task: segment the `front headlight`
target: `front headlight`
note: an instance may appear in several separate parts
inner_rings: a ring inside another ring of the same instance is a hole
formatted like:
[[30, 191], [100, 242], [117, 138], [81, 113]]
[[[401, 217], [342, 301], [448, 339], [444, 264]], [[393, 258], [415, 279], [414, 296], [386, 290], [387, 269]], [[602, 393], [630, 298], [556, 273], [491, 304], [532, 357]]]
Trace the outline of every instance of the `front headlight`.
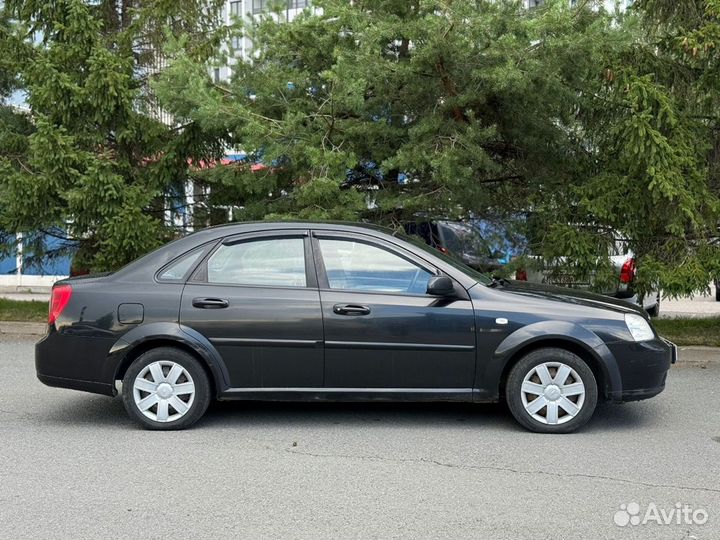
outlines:
[[633, 338], [636, 342], [651, 340], [655, 337], [652, 328], [645, 318], [637, 314], [626, 314], [625, 319], [626, 325]]

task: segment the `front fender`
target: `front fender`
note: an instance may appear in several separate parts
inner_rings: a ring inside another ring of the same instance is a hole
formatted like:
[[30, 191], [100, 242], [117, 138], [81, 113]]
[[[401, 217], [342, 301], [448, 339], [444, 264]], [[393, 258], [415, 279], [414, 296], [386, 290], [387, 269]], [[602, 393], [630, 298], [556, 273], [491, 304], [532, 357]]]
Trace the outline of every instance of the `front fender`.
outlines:
[[112, 372], [106, 375], [108, 380], [113, 381], [118, 380], [118, 375], [126, 366], [132, 352], [157, 342], [158, 346], [177, 344], [190, 349], [202, 359], [211, 371], [214, 380], [217, 393], [221, 393], [229, 387], [229, 375], [226, 367], [219, 353], [206, 337], [194, 330], [177, 323], [167, 322], [158, 322], [136, 327], [125, 334], [112, 346], [108, 354], [109, 361], [106, 365], [111, 366]]
[[622, 388], [621, 383], [620, 371], [615, 358], [602, 339], [593, 332], [578, 324], [570, 322], [549, 320], [535, 323], [519, 328], [507, 336], [498, 346], [491, 357], [487, 361], [486, 369], [480, 379], [479, 399], [485, 400], [499, 398], [499, 383], [502, 383], [502, 377], [509, 362], [514, 359], [517, 353], [530, 346], [539, 346], [546, 341], [549, 346], [561, 346], [565, 343], [581, 348], [593, 359], [596, 366], [602, 371], [605, 387], [598, 390], [607, 397], [615, 395]]

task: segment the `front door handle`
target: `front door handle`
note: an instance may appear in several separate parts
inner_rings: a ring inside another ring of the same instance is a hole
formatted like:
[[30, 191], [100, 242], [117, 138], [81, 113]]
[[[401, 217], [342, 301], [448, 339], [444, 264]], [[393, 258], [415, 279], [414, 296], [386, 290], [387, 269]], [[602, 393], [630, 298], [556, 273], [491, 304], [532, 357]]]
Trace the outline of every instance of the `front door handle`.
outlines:
[[357, 316], [366, 315], [370, 314], [371, 310], [368, 306], [352, 304], [342, 305], [344, 304], [337, 304], [333, 306], [333, 312], [340, 315], [350, 315]]
[[229, 304], [228, 300], [224, 299], [216, 298], [194, 298], [192, 301], [192, 305], [197, 308], [206, 309], [218, 309], [227, 308]]

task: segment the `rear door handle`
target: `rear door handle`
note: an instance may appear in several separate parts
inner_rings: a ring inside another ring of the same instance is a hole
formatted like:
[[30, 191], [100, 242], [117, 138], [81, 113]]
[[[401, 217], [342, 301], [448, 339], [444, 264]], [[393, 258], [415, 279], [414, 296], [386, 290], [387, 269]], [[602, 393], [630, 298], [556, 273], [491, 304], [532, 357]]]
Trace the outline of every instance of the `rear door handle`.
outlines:
[[340, 315], [350, 315], [357, 316], [366, 315], [370, 314], [371, 310], [368, 306], [351, 304], [344, 305], [342, 304], [337, 304], [333, 306], [333, 312]]
[[194, 298], [192, 301], [192, 305], [197, 308], [206, 309], [218, 309], [227, 308], [229, 304], [228, 300], [224, 299], [216, 298]]

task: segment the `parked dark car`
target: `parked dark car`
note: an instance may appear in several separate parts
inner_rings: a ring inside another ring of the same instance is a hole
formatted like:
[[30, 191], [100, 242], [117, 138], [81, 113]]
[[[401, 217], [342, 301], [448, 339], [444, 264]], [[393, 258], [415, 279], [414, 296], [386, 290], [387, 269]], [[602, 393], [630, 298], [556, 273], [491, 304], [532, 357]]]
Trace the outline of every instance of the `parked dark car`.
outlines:
[[492, 249], [483, 237], [477, 227], [470, 223], [460, 221], [444, 220], [426, 220], [406, 223], [402, 226], [407, 234], [420, 237], [425, 243], [445, 254], [453, 256], [472, 268], [479, 271], [491, 274], [503, 266], [502, 259], [503, 255], [497, 251]]
[[203, 415], [211, 399], [318, 400], [343, 401], [382, 400], [494, 402], [504, 397], [518, 422], [537, 432], [569, 432], [589, 421], [598, 400], [627, 401], [648, 398], [663, 391], [667, 371], [676, 358], [676, 347], [658, 336], [643, 309], [590, 293], [546, 286], [492, 280], [428, 247], [372, 227], [343, 224], [262, 222], [210, 228], [170, 243], [108, 276], [71, 278], [57, 283], [52, 292], [47, 335], [36, 345], [37, 377], [46, 384], [115, 396], [119, 380], [124, 404], [130, 416], [148, 429], [187, 428]]

